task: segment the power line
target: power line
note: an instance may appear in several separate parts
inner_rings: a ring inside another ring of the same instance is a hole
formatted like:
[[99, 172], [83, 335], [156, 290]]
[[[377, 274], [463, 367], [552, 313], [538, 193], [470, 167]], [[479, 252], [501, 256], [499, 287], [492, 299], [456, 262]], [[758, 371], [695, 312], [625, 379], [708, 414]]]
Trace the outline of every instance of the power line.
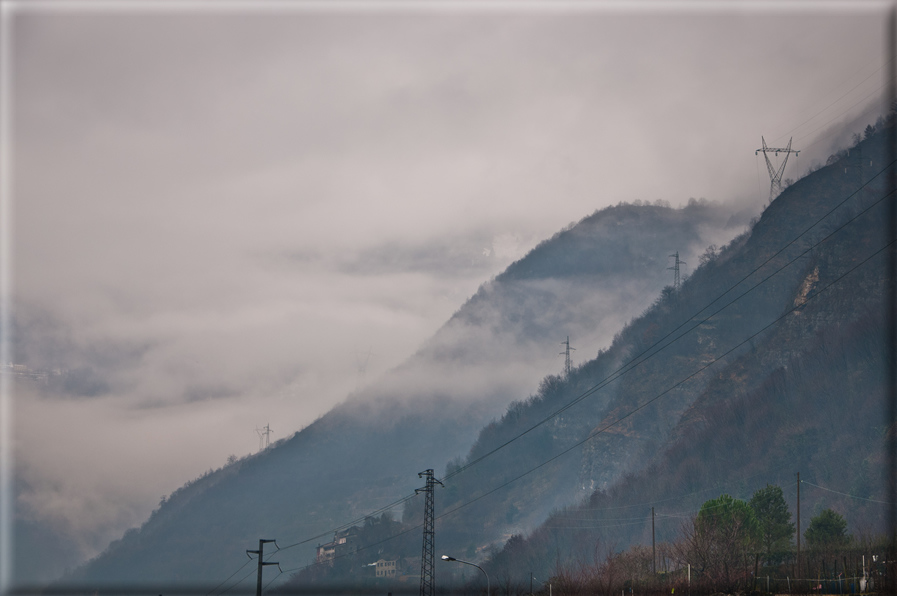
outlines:
[[620, 521], [624, 521], [645, 520], [650, 519], [650, 517], [640, 516], [642, 517], [630, 518], [615, 518], [607, 519], [585, 518], [554, 517], [549, 519], [555, 521], [584, 521], [591, 522]]
[[248, 560], [233, 573], [227, 578], [208, 592], [205, 596], [209, 596], [228, 581], [248, 564], [252, 559]]
[[[657, 514], [658, 517], [681, 518], [689, 517], [700, 513], [700, 511], [705, 510], [713, 509], [726, 506], [726, 504], [722, 503], [721, 504], [705, 507], [703, 504], [699, 509], [685, 512], [679, 512], [672, 514]], [[738, 497], [732, 497], [741, 501], [748, 501], [748, 499], [738, 499]], [[791, 492], [789, 491], [786, 493], [790, 496]], [[783, 488], [783, 496], [785, 495], [785, 491]]]
[[[598, 384], [541, 421], [490, 452], [445, 476], [445, 480], [457, 475], [488, 457], [569, 408], [626, 372], [649, 359], [694, 329], [708, 319], [714, 316], [764, 283], [779, 272], [842, 229], [889, 196], [894, 192], [886, 195], [862, 211], [797, 257], [743, 293], [699, 323], [656, 351], [648, 355], [642, 361], [636, 361], [684, 326], [687, 322], [681, 324], [651, 346], [622, 366]], [[584, 440], [519, 476], [488, 492], [437, 517], [439, 519], [473, 503], [488, 495], [493, 493], [540, 468], [603, 432], [608, 428], [637, 412], [674, 388], [713, 364], [757, 335], [781, 320], [785, 315], [765, 327], [707, 365], [660, 394], [603, 429], [589, 435]], [[889, 164], [814, 223], [780, 249], [763, 263], [757, 267], [695, 314], [689, 320], [703, 312], [741, 284], [828, 217], [897, 161], [896, 159]], [[409, 495], [355, 521], [339, 527], [344, 528], [364, 520], [366, 518], [384, 512], [410, 500], [415, 495]], [[808, 301], [814, 298], [870, 259], [866, 259], [817, 293], [812, 296], [808, 297]], [[306, 543], [326, 535], [334, 530], [329, 531], [284, 547], [283, 550]], [[408, 532], [404, 532], [380, 542], [397, 537]], [[892, 244], [890, 243], [874, 254], [878, 253]], [[415, 529], [422, 526], [417, 526], [407, 531]], [[793, 308], [785, 314], [793, 312]], [[630, 369], [623, 370], [631, 365]]]
[[[335, 556], [327, 561], [331, 561], [344, 558], [348, 556], [353, 555], [364, 550], [375, 547], [410, 533], [421, 528], [425, 525], [421, 523], [374, 543], [358, 548], [354, 551]], [[312, 567], [323, 564], [322, 562], [315, 562], [308, 565], [298, 567], [285, 570], [283, 573], [289, 573], [293, 571], [297, 571], [311, 568]]]
[[[699, 314], [711, 306], [720, 299], [748, 278], [783, 251], [786, 248], [801, 237], [808, 231], [820, 223], [824, 219], [830, 215], [836, 210], [853, 195], [849, 195], [846, 200], [834, 208], [827, 214], [821, 218], [812, 226], [806, 230], [806, 231], [790, 242], [778, 252], [774, 255], [768, 260], [746, 276], [731, 288], [722, 294], [696, 314]], [[561, 412], [569, 407], [571, 407], [580, 400], [586, 397], [591, 394], [591, 390], [582, 395], [578, 398], [566, 406], [561, 410], [553, 414], [535, 426], [520, 434], [515, 437], [503, 445], [492, 451], [474, 462], [472, 462], [450, 475], [453, 476], [469, 468], [498, 450], [517, 439], [538, 426], [549, 420]], [[660, 350], [651, 354], [641, 361], [642, 362], [635, 363], [636, 360], [648, 352], [655, 347], [656, 347], [673, 333], [682, 327], [686, 323], [684, 323], [678, 327], [671, 332], [666, 336], [660, 340], [644, 351], [618, 370], [619, 372], [624, 368], [630, 364], [633, 364], [633, 367], [643, 362], [654, 355], [660, 351]], [[797, 126], [793, 131], [802, 126], [811, 120], [839, 101], [844, 97], [850, 93], [860, 85], [867, 80], [873, 75], [893, 60], [893, 57], [887, 63], [868, 76], [862, 81], [846, 93], [841, 96], [831, 104], [820, 112], [816, 114], [812, 117], [806, 121]], [[365, 517], [372, 515], [376, 515], [377, 513], [381, 513], [405, 503], [413, 497], [413, 495], [410, 495], [392, 503], [393, 504], [388, 505]], [[302, 541], [293, 544], [286, 547], [284, 550], [302, 544], [306, 543], [326, 535], [334, 530], [329, 531], [324, 533]], [[221, 584], [214, 589], [216, 589], [228, 581], [234, 575], [247, 564], [245, 563], [227, 579]], [[353, 524], [363, 520], [365, 518], [360, 518], [355, 522], [348, 522], [350, 523], [339, 527], [346, 527]], [[845, 83], [842, 83], [831, 90], [827, 95], [831, 94], [837, 88]], [[601, 384], [594, 386], [593, 390], [596, 390], [602, 386]], [[694, 329], [694, 327], [691, 328], [687, 333]], [[845, 82], [848, 80], [850, 79], [846, 79]], [[863, 187], [866, 185], [864, 183]], [[677, 340], [680, 338], [676, 338]], [[448, 478], [449, 476], [445, 477]], [[759, 171], [758, 174], [759, 177]]]
[[641, 525], [646, 521], [650, 520], [651, 516], [640, 518], [642, 521], [614, 524], [606, 524], [591, 526], [554, 526], [546, 525], [542, 527], [552, 529], [582, 530], [611, 528], [616, 527], [624, 527], [637, 525]]
[[[835, 120], [867, 99], [883, 89], [883, 88], [896, 79], [893, 77], [862, 98], [821, 125], [809, 133], [806, 134], [796, 140], [800, 141], [807, 138], [819, 130]], [[842, 131], [835, 130], [830, 133], [820, 138], [806, 146], [804, 150], [815, 145], [823, 140], [828, 138], [838, 132], [844, 132]]]
[[807, 484], [826, 491], [845, 496], [855, 499], [888, 505], [897, 505], [897, 503], [883, 501], [861, 497], [854, 495], [837, 491], [830, 489], [817, 485], [803, 479], [801, 482], [803, 484]]
[[[337, 527], [326, 531], [301, 541], [284, 546], [279, 550], [286, 550], [312, 541], [323, 537], [340, 530], [350, 527], [359, 523], [370, 517], [378, 515], [404, 504], [415, 496], [415, 494], [410, 494], [395, 501], [377, 510]], [[569, 336], [566, 342], [562, 342], [562, 345], [569, 345]], [[453, 473], [445, 477], [446, 479], [456, 474]], [[564, 351], [561, 355], [567, 355]], [[571, 347], [570, 350], [576, 350]], [[467, 465], [465, 469], [471, 466]]]
[[[549, 420], [595, 392], [602, 387], [658, 353], [694, 329], [755, 289], [781, 271], [801, 258], [811, 250], [834, 235], [892, 194], [889, 193], [872, 204], [813, 245], [764, 279], [700, 322], [669, 343], [665, 345], [639, 362], [634, 361], [647, 353], [686, 324], [684, 323], [672, 331], [653, 345], [644, 351], [603, 381], [574, 400], [530, 428], [479, 458], [445, 476], [443, 480], [448, 480], [475, 465]], [[894, 161], [846, 198], [828, 213], [820, 218], [812, 225], [764, 262], [709, 304], [695, 314], [700, 314], [771, 261], [789, 246], [795, 242], [833, 213], [895, 162]], [[402, 498], [378, 510], [347, 524], [341, 525], [339, 529], [345, 528], [360, 522], [367, 518], [386, 511], [404, 503], [414, 497], [413, 494]], [[703, 368], [688, 377], [648, 402], [642, 405], [614, 423], [615, 424], [643, 408], [650, 403], [703, 370]], [[331, 533], [333, 530], [326, 532], [302, 541], [283, 547], [283, 550], [306, 543]], [[559, 455], [561, 455], [591, 439], [595, 435], [591, 435]], [[706, 366], [710, 366], [729, 353], [728, 351]], [[527, 474], [557, 458], [556, 457], [525, 473]], [[751, 336], [732, 350], [736, 349], [755, 336]], [[507, 485], [507, 483], [486, 494], [494, 492]], [[437, 518], [438, 519], [458, 509], [445, 513]], [[634, 364], [628, 370], [623, 369], [629, 364]], [[759, 332], [760, 333], [779, 320], [777, 320]], [[604, 432], [610, 425], [598, 432]], [[471, 501], [461, 506], [466, 506], [474, 501]], [[511, 481], [512, 482], [524, 476], [523, 475]]]
[[774, 140], [781, 140], [786, 136], [794, 132], [833, 106], [856, 89], [874, 75], [876, 74], [892, 62], [896, 58], [892, 56], [888, 61], [857, 84], [830, 104], [803, 122], [777, 138]]
[[[663, 346], [659, 345], [740, 285], [772, 261], [784, 251], [827, 218], [889, 168], [897, 162], [895, 159], [837, 205], [763, 262], [707, 305], [696, 312], [678, 326], [592, 387], [577, 397], [532, 426], [483, 455], [446, 475], [443, 480], [450, 479], [514, 442], [544, 424], [646, 361], [674, 343], [717, 314], [721, 312], [764, 283], [786, 267], [796, 261], [818, 245], [821, 241], [813, 245], [806, 251], [746, 291]], [[824, 239], [828, 238], [868, 210], [868, 208], [848, 221]], [[885, 199], [887, 195], [874, 203], [870, 208]], [[651, 353], [654, 348], [658, 349]]]
[[[598, 509], [579, 509], [576, 511], [599, 511], [650, 505], [682, 499], [712, 490], [720, 490], [721, 486], [725, 486], [736, 482], [740, 483], [766, 474], [766, 471], [748, 476], [732, 480], [721, 485], [717, 485], [701, 490], [666, 499], [623, 506]], [[354, 552], [359, 552], [380, 545], [424, 527], [424, 523], [421, 523], [374, 543], [359, 548]], [[316, 562], [311, 564], [283, 570], [283, 574], [310, 568], [323, 563]], [[355, 554], [352, 552], [336, 556], [331, 560], [343, 558]], [[643, 518], [621, 518], [621, 520], [631, 519], [633, 520], [640, 519], [645, 520], [650, 519], [648, 516]], [[286, 548], [282, 548], [281, 551], [286, 550]]]
[[760, 476], [766, 475], [768, 472], [759, 472], [755, 474], [726, 482], [690, 493], [670, 498], [619, 506], [599, 508], [577, 508], [577, 511], [603, 511], [653, 505], [679, 500], [688, 497], [696, 495], [713, 490], [719, 490], [723, 487], [736, 482], [742, 483]]
[[[854, 75], [863, 71], [875, 61], [870, 61], [860, 69], [854, 73], [851, 74], [839, 83], [806, 107], [803, 113], [815, 107], [823, 102], [826, 98], [834, 93], [840, 88], [847, 84]], [[782, 139], [796, 130], [807, 123], [804, 122], [785, 133], [775, 138], [777, 141]], [[842, 98], [839, 98], [822, 109], [819, 113], [823, 112], [836, 103]], [[773, 130], [779, 129], [788, 124], [784, 122], [781, 122], [774, 127]], [[873, 75], [887, 65], [886, 62], [872, 73]], [[797, 114], [796, 117], [800, 118], [802, 114]]]
[[[577, 513], [591, 511], [609, 511], [624, 508], [643, 507], [671, 501], [678, 500], [693, 496], [713, 490], [713, 491], [722, 490], [725, 486], [736, 483], [743, 483], [748, 480], [751, 480], [760, 476], [766, 476], [769, 472], [760, 472], [749, 476], [736, 479], [704, 489], [690, 493], [680, 495], [676, 497], [648, 502], [616, 507], [594, 508], [585, 508], [577, 507], [574, 511]], [[589, 518], [572, 518], [556, 517], [552, 519], [580, 521], [624, 521], [638, 519], [649, 519], [647, 518], [617, 518], [609, 520], [597, 520]], [[658, 514], [658, 516], [670, 514]]]
[[283, 570], [279, 570], [279, 573], [265, 584], [262, 590], [263, 591], [269, 587], [271, 583], [272, 583], [285, 572]]
[[[656, 401], [677, 387], [713, 365], [732, 352], [747, 343], [797, 310], [806, 306], [806, 302], [788, 310], [781, 316], [776, 319], [728, 350], [675, 384], [604, 427], [591, 433], [584, 439], [543, 462], [499, 486], [483, 494], [440, 515], [437, 519], [444, 517], [504, 488], [559, 458], [592, 439]], [[845, 277], [892, 245], [897, 241], [892, 241], [887, 244], [837, 278], [811, 296], [807, 296], [807, 302], [818, 297]]]
[[[359, 548], [353, 552], [335, 556], [332, 560], [344, 558], [364, 550], [378, 546], [424, 527], [424, 523], [421, 523], [406, 529], [391, 536], [376, 542]], [[684, 498], [712, 490], [720, 490], [720, 485], [709, 487], [709, 488], [666, 499], [650, 502], [624, 506], [625, 507], [644, 506], [663, 502], [667, 502]], [[281, 571], [285, 574], [310, 568], [323, 563], [316, 562], [308, 565], [291, 568]], [[743, 482], [766, 474], [766, 472], [760, 472], [760, 473], [730, 481], [722, 485], [738, 482]], [[580, 511], [594, 511], [618, 509], [623, 507], [611, 507], [602, 509], [583, 509]], [[603, 526], [600, 527], [619, 527], [639, 524], [635, 523], [618, 524]], [[651, 516], [647, 516], [642, 518], [622, 518], [620, 521], [627, 519], [647, 521]], [[569, 529], [596, 529], [596, 528], [570, 526]], [[568, 529], [567, 527], [558, 527], [555, 529]], [[675, 517], [671, 515], [663, 515], [663, 517]], [[279, 574], [269, 584], [276, 580]]]
[[251, 570], [249, 573], [244, 576], [239, 581], [232, 585], [224, 591], [220, 592], [218, 596], [221, 596], [229, 591], [244, 581], [248, 578], [254, 573], [256, 572], [255, 570]]
[[[504, 488], [561, 457], [599, 435], [644, 408], [686, 381], [718, 362], [727, 355], [753, 339], [786, 318], [792, 313], [805, 307], [806, 303], [819, 297], [852, 273], [895, 244], [897, 240], [892, 240], [830, 282], [815, 293], [807, 297], [807, 302], [789, 309], [780, 316], [753, 334], [675, 384], [606, 426], [589, 434], [586, 438], [508, 481], [435, 517], [434, 520], [442, 519]], [[356, 552], [381, 544], [399, 537], [423, 526], [423, 523], [373, 544], [360, 548]], [[893, 191], [875, 203], [891, 195]]]
[[[788, 310], [780, 316], [756, 332], [683, 379], [615, 421], [596, 431], [591, 433], [583, 440], [553, 456], [549, 459], [504, 483], [439, 515], [434, 519], [442, 519], [504, 488], [548, 464], [554, 461], [602, 433], [657, 400], [676, 387], [716, 363], [730, 353], [753, 339], [786, 318], [792, 313], [805, 307], [806, 302]], [[807, 297], [807, 302], [814, 300], [826, 292], [852, 273], [895, 244], [897, 240], [892, 240], [849, 269], [812, 295]], [[378, 545], [408, 533], [424, 525], [420, 524], [395, 535], [368, 546], [357, 549], [358, 551]], [[894, 193], [893, 191], [881, 199], [877, 203]]]
[[283, 551], [304, 544], [358, 524], [362, 522], [367, 518], [376, 516], [392, 509], [407, 502], [415, 497], [417, 493], [412, 493], [387, 505], [354, 520], [316, 535], [304, 540], [284, 546], [279, 550]]

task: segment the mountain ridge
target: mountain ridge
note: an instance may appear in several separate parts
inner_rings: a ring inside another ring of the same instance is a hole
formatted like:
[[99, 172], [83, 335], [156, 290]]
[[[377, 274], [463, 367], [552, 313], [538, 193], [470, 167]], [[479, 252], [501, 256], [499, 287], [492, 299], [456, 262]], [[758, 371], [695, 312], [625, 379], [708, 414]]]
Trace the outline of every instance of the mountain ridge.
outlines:
[[[442, 469], [453, 458], [467, 451], [480, 431], [513, 399], [521, 395], [528, 378], [541, 378], [538, 367], [555, 360], [554, 350], [544, 357], [545, 334], [577, 319], [577, 311], [596, 319], [596, 281], [613, 281], [617, 272], [601, 272], [601, 262], [590, 264], [592, 275], [550, 277], [559, 240], [566, 254], [594, 252], [596, 229], [604, 234], [597, 246], [608, 252], [627, 226], [618, 224], [621, 214], [631, 221], [643, 215], [654, 224], [641, 225], [641, 238], [650, 238], [653, 229], [664, 242], [677, 242], [682, 250], [696, 252], [704, 247], [700, 227], [726, 229], [732, 214], [722, 206], [694, 201], [683, 212], [658, 205], [637, 207], [622, 205], [601, 210], [538, 246], [519, 262], [540, 258], [538, 279], [519, 273], [489, 280], [411, 359], [386, 378], [357, 393], [294, 436], [276, 442], [271, 449], [204, 476], [165, 500], [141, 529], [130, 530], [95, 559], [64, 578], [62, 582], [87, 583], [143, 582], [166, 577], [179, 581], [211, 581], [243, 555], [234, 544], [252, 544], [260, 535], [315, 535], [393, 501], [417, 487], [416, 472], [424, 468]], [[651, 261], [644, 258], [641, 276], [629, 285], [653, 281], [666, 263], [664, 249]], [[202, 561], [175, 556], [182, 549], [207, 552]], [[287, 514], [301, 505], [303, 519], [283, 524]], [[313, 558], [314, 543], [303, 545], [300, 560]]]
[[[164, 503], [149, 521], [62, 581], [88, 586], [145, 581], [216, 581], [240, 564], [243, 550], [260, 537], [307, 536], [288, 556], [297, 569], [312, 561], [315, 542], [353, 518], [363, 539], [332, 568], [312, 566], [292, 581], [368, 581], [357, 566], [374, 555], [409, 559], [419, 543], [411, 531], [422, 517], [420, 499], [402, 500], [420, 484], [415, 474], [422, 469], [445, 470], [446, 487], [437, 498], [440, 545], [483, 558], [490, 552], [493, 569], [512, 574], [511, 554], [546, 574], [545, 527], [565, 511], [632, 505], [641, 495], [680, 493], [682, 486], [709, 490], [687, 478], [696, 477], [715, 487], [736, 481], [720, 467], [725, 448], [706, 426], [712, 421], [748, 421], [756, 427], [749, 405], [781, 417], [788, 407], [774, 408], [769, 396], [816, 385], [787, 370], [847, 370], [872, 391], [855, 399], [865, 412], [875, 410], [881, 361], [874, 348], [854, 350], [876, 364], [871, 369], [850, 352], [841, 362], [825, 350], [826, 343], [873, 346], [871, 312], [882, 312], [888, 274], [862, 269], [851, 285], [826, 288], [883, 242], [886, 180], [864, 163], [887, 163], [886, 135], [879, 133], [785, 190], [747, 231], [720, 248], [707, 248], [702, 225], [731, 223], [731, 215], [718, 205], [694, 201], [679, 211], [659, 205], [619, 205], [598, 211], [546, 241], [479, 289], [419, 351], [387, 377], [358, 393], [298, 433], [225, 472], [218, 470]], [[808, 433], [822, 422], [809, 418], [804, 434], [770, 431], [778, 452], [758, 451], [748, 435], [732, 432], [748, 447], [729, 459], [769, 481], [771, 461], [790, 449], [817, 469], [831, 452]], [[590, 330], [595, 340], [610, 336], [614, 337], [565, 376], [544, 373], [548, 359], [535, 356], [555, 332]], [[648, 307], [637, 303], [673, 248], [660, 248], [651, 243], [683, 243], [682, 257], [701, 263], [678, 289], [667, 285]], [[402, 522], [366, 516], [366, 512], [404, 502]], [[645, 538], [642, 525], [608, 534], [621, 546]], [[583, 530], [577, 538], [552, 538], [569, 555], [596, 534]], [[873, 448], [838, 439], [866, 461], [881, 461]], [[378, 532], [397, 523], [404, 529], [394, 543], [382, 545]], [[620, 325], [618, 302], [628, 302], [627, 324]], [[684, 479], [658, 470], [685, 469]], [[717, 476], [701, 472], [701, 456]], [[634, 362], [636, 373], [618, 374]], [[804, 392], [795, 404], [812, 403]], [[757, 452], [760, 464], [745, 457]]]

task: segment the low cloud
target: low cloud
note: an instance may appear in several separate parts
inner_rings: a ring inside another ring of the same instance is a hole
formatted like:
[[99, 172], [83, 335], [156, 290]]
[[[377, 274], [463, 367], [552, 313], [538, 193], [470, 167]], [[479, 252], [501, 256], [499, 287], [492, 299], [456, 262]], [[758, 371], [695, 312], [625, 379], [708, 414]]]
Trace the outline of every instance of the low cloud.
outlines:
[[[485, 310], [443, 326], [484, 283], [539, 242], [597, 208], [635, 199], [683, 204], [690, 195], [725, 200], [755, 214], [766, 199], [752, 153], [770, 122], [791, 122], [835, 83], [880, 55], [880, 14], [710, 14], [687, 18], [609, 13], [351, 13], [223, 14], [62, 12], [24, 10], [14, 20], [15, 177], [15, 364], [59, 375], [16, 381], [15, 421], [20, 513], [31, 521], [46, 521], [90, 555], [149, 513], [162, 496], [227, 458], [257, 449], [255, 428], [270, 423], [277, 439], [303, 427], [352, 393], [404, 387], [402, 395], [445, 387], [467, 400], [521, 398], [543, 374], [560, 371], [559, 344], [569, 334], [579, 361], [595, 353], [669, 281], [664, 256], [676, 250], [693, 265], [707, 244], [722, 244], [734, 230], [699, 229], [684, 247], [644, 238], [639, 249], [655, 268], [628, 281], [610, 274], [633, 267], [629, 252], [607, 247], [591, 255], [604, 283], [599, 289], [551, 280], [558, 264], [544, 263], [544, 283], [521, 283], [519, 310]], [[419, 367], [383, 376], [417, 352]], [[354, 352], [374, 351], [363, 379]], [[758, 38], [782, 40], [783, 45], [755, 43]]]
[[532, 233], [496, 232], [489, 230], [478, 230], [452, 236], [444, 236], [413, 242], [394, 240], [328, 255], [310, 251], [297, 251], [285, 253], [287, 260], [300, 267], [324, 266], [349, 276], [378, 276], [408, 273], [425, 275], [436, 279], [448, 277], [478, 281], [501, 270], [515, 260], [521, 258], [536, 242]]

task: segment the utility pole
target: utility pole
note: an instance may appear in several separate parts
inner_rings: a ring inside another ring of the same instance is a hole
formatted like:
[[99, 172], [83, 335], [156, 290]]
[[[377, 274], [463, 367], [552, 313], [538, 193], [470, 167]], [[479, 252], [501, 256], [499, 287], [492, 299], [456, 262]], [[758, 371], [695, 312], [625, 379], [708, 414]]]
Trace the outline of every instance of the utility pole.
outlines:
[[259, 539], [259, 550], [246, 550], [247, 555], [251, 560], [251, 554], [258, 554], [258, 564], [257, 583], [256, 596], [261, 596], [262, 586], [262, 580], [263, 566], [268, 565], [277, 565], [279, 569], [279, 562], [267, 562], [263, 561], [263, 545], [266, 543], [275, 543], [276, 547], [276, 540]]
[[675, 257], [675, 263], [673, 267], [669, 267], [666, 269], [674, 271], [674, 289], [676, 294], [678, 294], [680, 287], [680, 265], [684, 265], [688, 263], [680, 260], [678, 251], [675, 253], [668, 256], [671, 257]]
[[[755, 155], [763, 151], [770, 178], [770, 194], [769, 198], [770, 202], [782, 191], [781, 181], [790, 153], [799, 154], [799, 151], [790, 149], [792, 141], [791, 137], [786, 148], [768, 148], [764, 139], [761, 135], [762, 144], [762, 148], [755, 151]], [[780, 153], [785, 153], [785, 157], [780, 167], [775, 169], [769, 158], [768, 153], [775, 153], [776, 157]]]
[[796, 540], [797, 550], [797, 576], [800, 577], [801, 563], [801, 557], [800, 538], [801, 534], [800, 515], [800, 476], [798, 471], [797, 476], [797, 525], [796, 530], [797, 536]]
[[572, 364], [570, 351], [575, 351], [575, 348], [571, 348], [570, 345], [569, 336], [567, 336], [567, 340], [559, 345], [566, 345], [565, 351], [559, 354], [565, 356], [565, 363], [564, 367], [565, 377], [569, 376], [572, 369]]
[[423, 492], [425, 496], [425, 501], [421, 573], [420, 596], [435, 596], [435, 532], [434, 528], [435, 516], [435, 506], [434, 493], [435, 483], [444, 486], [435, 476], [432, 468], [419, 473], [419, 477], [426, 478], [425, 488], [415, 489], [416, 494]]
[[652, 570], [656, 578], [656, 554], [655, 531], [655, 514], [654, 507], [651, 508], [652, 516]]
[[847, 149], [847, 158], [848, 156], [847, 164], [845, 168], [845, 174], [848, 174], [848, 169], [856, 171], [857, 175], [856, 181], [858, 188], [862, 186], [863, 180], [864, 159], [862, 153], [862, 145], [853, 148], [854, 155], [851, 159], [851, 149]]

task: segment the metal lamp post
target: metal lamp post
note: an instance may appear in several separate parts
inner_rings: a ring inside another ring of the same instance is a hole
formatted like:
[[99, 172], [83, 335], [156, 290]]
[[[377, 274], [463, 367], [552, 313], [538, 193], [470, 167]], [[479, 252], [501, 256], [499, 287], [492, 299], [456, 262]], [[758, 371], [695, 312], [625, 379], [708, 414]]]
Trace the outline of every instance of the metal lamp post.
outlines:
[[[531, 580], [536, 579], [534, 580], [545, 585], [547, 584], [549, 587], [549, 596], [551, 596], [552, 592], [552, 587], [550, 581], [546, 582], [541, 581], [536, 578], [530, 572]], [[532, 593], [532, 586], [531, 588], [531, 595]]]
[[448, 562], [457, 562], [475, 567], [482, 571], [486, 577], [487, 583], [487, 596], [490, 596], [490, 583], [488, 573], [481, 567], [473, 563], [457, 559], [446, 555], [442, 555], [441, 559]]

